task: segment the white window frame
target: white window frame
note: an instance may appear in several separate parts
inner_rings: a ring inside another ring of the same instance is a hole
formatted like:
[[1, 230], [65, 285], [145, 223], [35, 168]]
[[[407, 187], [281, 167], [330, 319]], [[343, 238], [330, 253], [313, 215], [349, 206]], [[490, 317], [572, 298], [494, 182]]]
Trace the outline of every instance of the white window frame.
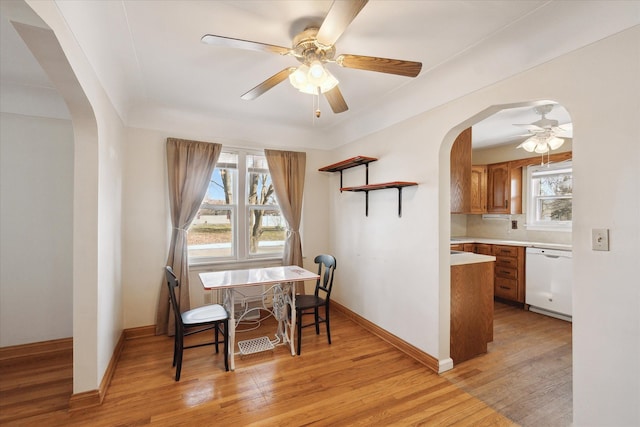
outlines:
[[[250, 150], [227, 148], [222, 152], [237, 155], [237, 167], [233, 182], [234, 204], [220, 206], [218, 210], [230, 210], [233, 219], [232, 227], [234, 231], [232, 240], [233, 250], [231, 256], [211, 256], [189, 257], [189, 265], [193, 266], [211, 264], [223, 264], [249, 262], [259, 260], [271, 260], [282, 259], [283, 251], [270, 254], [250, 254], [249, 233], [250, 210], [258, 205], [248, 205], [248, 186], [247, 179], [249, 171], [247, 167], [247, 156], [252, 155], [265, 156], [264, 152], [259, 150]], [[280, 205], [260, 205], [263, 210], [274, 210], [281, 213]]]
[[[572, 232], [572, 221], [547, 221], [538, 219], [538, 199], [543, 197], [535, 196], [535, 186], [533, 180], [538, 172], [559, 173], [568, 172], [572, 174], [572, 164], [570, 160], [565, 162], [548, 164], [546, 165], [530, 166], [526, 168], [526, 192], [527, 196], [526, 215], [527, 220], [525, 226], [526, 230], [541, 231], [547, 231]], [[574, 198], [571, 194], [571, 200]]]

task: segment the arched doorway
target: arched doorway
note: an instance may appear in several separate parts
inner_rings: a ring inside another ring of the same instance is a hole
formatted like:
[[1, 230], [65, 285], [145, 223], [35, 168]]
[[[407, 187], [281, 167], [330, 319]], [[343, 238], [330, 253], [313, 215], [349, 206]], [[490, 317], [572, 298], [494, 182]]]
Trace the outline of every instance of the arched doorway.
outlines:
[[[532, 399], [539, 403], [528, 414], [541, 410], [543, 418], [534, 418], [543, 424], [552, 419], [561, 419], [570, 423], [572, 418], [572, 374], [571, 323], [553, 317], [535, 314], [524, 309], [527, 305], [524, 299], [518, 304], [514, 295], [513, 301], [496, 300], [494, 342], [489, 344], [488, 356], [469, 361], [443, 375], [457, 383], [466, 391], [488, 403], [500, 401], [496, 409], [517, 422], [525, 423], [523, 411]], [[465, 122], [473, 130], [479, 129], [478, 143], [473, 147], [472, 164], [482, 166], [507, 163], [518, 166], [523, 190], [519, 193], [525, 201], [523, 209], [499, 214], [487, 213], [486, 205], [484, 211], [452, 213], [449, 231], [454, 244], [456, 236], [460, 242], [478, 241], [484, 250], [499, 245], [510, 246], [528, 242], [546, 243], [550, 246], [570, 247], [572, 242], [571, 232], [556, 233], [539, 231], [529, 226], [527, 193], [531, 191], [526, 172], [528, 166], [549, 162], [546, 154], [543, 160], [540, 154], [527, 152], [518, 146], [531, 136], [513, 124], [533, 122], [541, 116], [522, 116], [523, 112], [534, 113], [535, 106], [550, 105], [559, 112], [555, 115], [548, 114], [549, 118], [559, 117], [561, 126], [571, 122], [567, 112], [561, 105], [546, 100], [535, 102], [495, 106], [483, 111]], [[552, 161], [570, 158], [572, 139], [567, 139], [560, 153], [549, 156]], [[502, 280], [496, 263], [496, 286]], [[476, 245], [469, 245], [465, 250], [476, 251]], [[553, 330], [552, 334], [538, 334], [538, 331]], [[527, 390], [525, 399], [517, 390]], [[507, 266], [504, 273], [513, 274], [512, 269]], [[493, 139], [487, 133], [504, 136]], [[463, 380], [472, 371], [479, 373]], [[506, 125], [509, 129], [499, 129]]]

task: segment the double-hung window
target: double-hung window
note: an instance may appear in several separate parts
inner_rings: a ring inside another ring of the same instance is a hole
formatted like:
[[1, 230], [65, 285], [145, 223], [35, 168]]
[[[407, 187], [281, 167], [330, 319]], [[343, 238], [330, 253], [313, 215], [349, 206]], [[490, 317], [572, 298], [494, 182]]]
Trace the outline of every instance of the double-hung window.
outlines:
[[189, 259], [191, 264], [205, 263], [221, 261], [239, 261], [258, 258], [280, 258], [283, 252], [286, 226], [275, 197], [273, 185], [264, 153], [235, 150], [221, 153], [210, 181], [208, 189], [197, 214], [188, 231], [188, 243]]
[[528, 194], [527, 213], [527, 228], [535, 230], [546, 230], [571, 231], [572, 223], [572, 166], [570, 162], [540, 166], [532, 166], [527, 169]]

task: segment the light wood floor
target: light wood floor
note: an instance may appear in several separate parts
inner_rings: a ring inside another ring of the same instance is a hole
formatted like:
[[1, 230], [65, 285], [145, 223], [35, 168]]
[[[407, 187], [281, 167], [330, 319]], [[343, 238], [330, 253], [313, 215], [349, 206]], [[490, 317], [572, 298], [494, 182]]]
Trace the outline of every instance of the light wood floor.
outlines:
[[[236, 359], [236, 372], [223, 372], [223, 356], [212, 354], [212, 347], [186, 350], [181, 382], [175, 383], [171, 366], [172, 338], [148, 337], [127, 341], [112, 382], [101, 407], [70, 413], [65, 409], [72, 390], [71, 354], [60, 354], [21, 363], [0, 363], [0, 424], [62, 426], [217, 425], [407, 425], [505, 426], [518, 424], [536, 426], [567, 426], [571, 424], [571, 327], [568, 323], [498, 304], [496, 308], [495, 337], [488, 354], [463, 363], [444, 375], [439, 376], [338, 313], [332, 317], [332, 346], [327, 345], [325, 335], [316, 336], [311, 329], [304, 329], [302, 355], [293, 359], [282, 346], [274, 351]], [[261, 330], [244, 333], [239, 339], [271, 333], [272, 322], [266, 322]]]

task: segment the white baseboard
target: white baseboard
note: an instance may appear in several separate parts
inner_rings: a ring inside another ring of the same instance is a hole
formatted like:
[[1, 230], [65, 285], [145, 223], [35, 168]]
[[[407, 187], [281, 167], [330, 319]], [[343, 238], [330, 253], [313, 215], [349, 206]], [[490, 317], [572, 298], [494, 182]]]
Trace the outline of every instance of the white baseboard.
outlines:
[[439, 360], [439, 364], [438, 362], [439, 367], [438, 372], [439, 374], [449, 370], [453, 369], [453, 360], [450, 358], [446, 358], [448, 359]]
[[533, 306], [529, 306], [529, 311], [531, 311], [536, 313], [541, 314], [560, 319], [565, 321], [572, 322], [572, 317], [564, 314], [558, 313]]

